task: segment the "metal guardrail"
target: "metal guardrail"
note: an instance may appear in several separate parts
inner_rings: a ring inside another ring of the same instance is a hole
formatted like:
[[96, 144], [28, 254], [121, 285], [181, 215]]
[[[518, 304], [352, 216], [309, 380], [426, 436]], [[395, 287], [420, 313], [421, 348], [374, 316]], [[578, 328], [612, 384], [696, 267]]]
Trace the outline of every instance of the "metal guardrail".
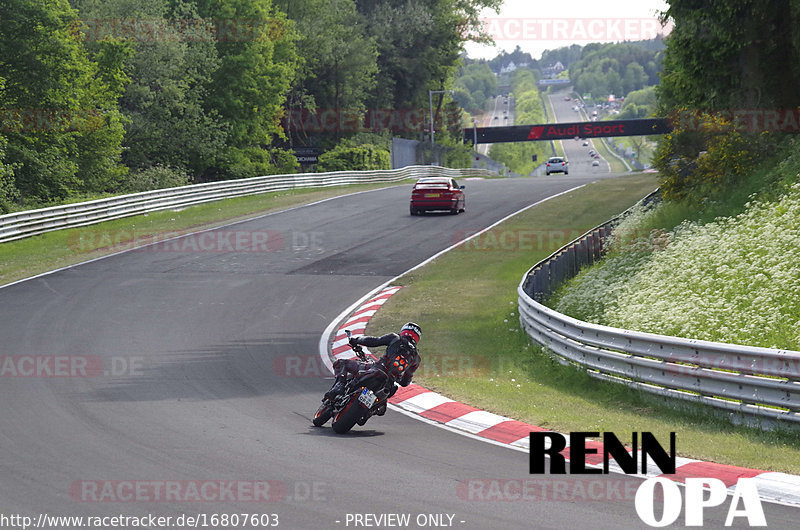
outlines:
[[254, 194], [304, 188], [327, 187], [366, 183], [388, 183], [427, 176], [440, 176], [454, 178], [469, 176], [496, 176], [494, 172], [477, 169], [453, 169], [434, 166], [410, 166], [393, 170], [274, 175], [193, 185], [131, 194], [74, 204], [13, 213], [0, 216], [0, 242], [12, 241], [55, 230], [88, 225], [110, 220], [161, 210], [180, 208], [217, 200]]
[[567, 279], [577, 274], [581, 267], [591, 264], [603, 255], [602, 244], [611, 232], [615, 219], [588, 232], [530, 269], [523, 278], [518, 288], [521, 325], [531, 337], [554, 354], [559, 362], [578, 366], [594, 377], [619, 383], [666, 397], [698, 402], [766, 423], [800, 422], [800, 352], [736, 345], [638, 332], [588, 323], [564, 315], [540, 303]]

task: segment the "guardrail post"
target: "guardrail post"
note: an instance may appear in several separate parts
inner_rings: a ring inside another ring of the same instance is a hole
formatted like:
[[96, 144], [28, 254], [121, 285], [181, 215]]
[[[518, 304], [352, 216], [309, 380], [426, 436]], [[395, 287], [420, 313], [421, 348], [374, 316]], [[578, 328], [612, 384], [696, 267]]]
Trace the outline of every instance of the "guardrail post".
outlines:
[[567, 271], [567, 278], [573, 277], [578, 274], [579, 267], [577, 261], [577, 248], [575, 244], [572, 244], [567, 250], [567, 262], [568, 266]]
[[534, 294], [533, 298], [538, 301], [542, 301], [550, 296], [552, 283], [550, 262], [541, 265], [541, 266], [536, 274], [534, 282]]

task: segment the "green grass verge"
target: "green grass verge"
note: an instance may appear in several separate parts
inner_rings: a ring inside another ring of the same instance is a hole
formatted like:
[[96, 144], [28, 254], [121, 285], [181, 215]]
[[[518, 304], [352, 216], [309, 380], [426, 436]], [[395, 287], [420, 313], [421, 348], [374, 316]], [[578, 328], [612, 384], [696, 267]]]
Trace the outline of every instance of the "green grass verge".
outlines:
[[178, 211], [168, 210], [114, 220], [83, 227], [55, 231], [12, 242], [0, 243], [0, 285], [137, 246], [137, 242], [146, 242], [223, 225], [280, 210], [348, 193], [385, 187], [393, 184], [382, 183], [276, 192], [222, 200], [186, 208]]
[[669, 432], [677, 432], [677, 452], [683, 456], [723, 463], [791, 473], [800, 472], [800, 437], [791, 433], [762, 431], [733, 425], [705, 409], [686, 406], [679, 408], [666, 405], [663, 399], [634, 391], [624, 386], [595, 380], [580, 371], [557, 364], [520, 330], [516, 289], [525, 270], [570, 240], [620, 212], [657, 187], [655, 174], [635, 174], [591, 184], [562, 197], [552, 199], [515, 217], [482, 236], [455, 249], [398, 280], [396, 284], [406, 286], [390, 299], [369, 323], [367, 334], [382, 334], [409, 320], [417, 321], [425, 332], [420, 347], [423, 363], [414, 381], [452, 398], [489, 411], [562, 432], [577, 431], [614, 431], [624, 440], [633, 431], [652, 431], [659, 439], [666, 440]]

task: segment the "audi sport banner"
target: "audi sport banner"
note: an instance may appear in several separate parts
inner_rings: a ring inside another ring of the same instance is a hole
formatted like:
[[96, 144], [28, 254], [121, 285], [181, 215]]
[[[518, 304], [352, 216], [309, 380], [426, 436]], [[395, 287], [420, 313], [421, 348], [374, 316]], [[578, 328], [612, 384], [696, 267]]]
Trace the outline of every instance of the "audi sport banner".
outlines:
[[569, 139], [578, 137], [583, 138], [611, 137], [616, 136], [632, 136], [666, 134], [673, 130], [666, 118], [654, 118], [652, 119], [638, 119], [547, 124], [497, 127], [480, 127], [476, 129], [469, 128], [464, 130], [465, 141], [472, 142], [477, 135], [477, 143], [493, 143]]

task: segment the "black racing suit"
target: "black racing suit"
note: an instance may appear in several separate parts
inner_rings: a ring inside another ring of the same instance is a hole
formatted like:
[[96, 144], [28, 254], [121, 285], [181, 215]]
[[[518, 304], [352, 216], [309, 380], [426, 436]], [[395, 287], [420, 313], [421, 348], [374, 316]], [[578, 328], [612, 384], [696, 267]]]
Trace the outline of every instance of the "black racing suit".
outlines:
[[409, 385], [415, 372], [420, 364], [421, 360], [414, 342], [395, 333], [390, 333], [381, 337], [365, 336], [351, 339], [351, 344], [372, 347], [386, 346], [386, 350], [383, 356], [375, 362], [362, 362], [355, 359], [338, 359], [333, 364], [336, 380], [330, 391], [326, 393], [326, 397], [337, 395], [344, 389], [344, 383], [348, 373], [356, 375], [361, 371], [373, 372], [380, 371], [388, 375], [391, 383], [395, 382], [404, 387]]

